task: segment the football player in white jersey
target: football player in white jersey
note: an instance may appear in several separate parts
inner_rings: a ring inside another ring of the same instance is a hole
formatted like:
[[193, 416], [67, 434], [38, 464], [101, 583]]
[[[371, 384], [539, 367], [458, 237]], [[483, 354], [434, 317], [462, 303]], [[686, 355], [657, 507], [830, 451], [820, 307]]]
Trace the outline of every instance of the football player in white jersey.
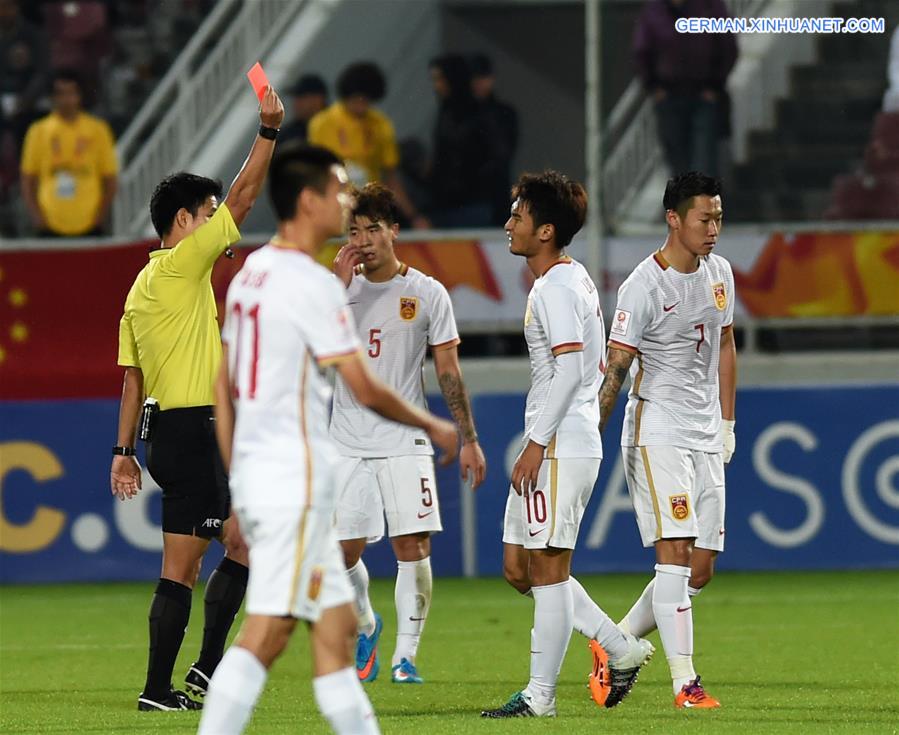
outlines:
[[[430, 534], [442, 531], [431, 444], [423, 431], [382, 418], [363, 406], [339, 377], [335, 389], [330, 433], [342, 457], [337, 471], [338, 501], [335, 521], [359, 614], [359, 634], [356, 651], [356, 671], [361, 681], [373, 681], [380, 671], [377, 646], [382, 627], [381, 617], [372, 610], [368, 592], [369, 575], [361, 557], [368, 543], [384, 536], [384, 517], [398, 565], [395, 592], [397, 637], [391, 665], [393, 683], [423, 683], [414, 661], [429, 609], [432, 591]], [[430, 347], [440, 388], [461, 435], [460, 465], [463, 479], [470, 475], [472, 490], [482, 482], [487, 466], [478, 440], [458, 358], [459, 339], [449, 296], [443, 284], [398, 260], [393, 247], [399, 232], [399, 209], [393, 192], [373, 182], [356, 193], [348, 231], [348, 241], [335, 260], [335, 272], [347, 288], [347, 297], [365, 351], [364, 357], [373, 372], [407, 400], [421, 407], [425, 406], [423, 367], [426, 351]]]
[[229, 467], [234, 509], [249, 550], [251, 566], [246, 601], [247, 616], [235, 644], [225, 654], [210, 683], [199, 731], [203, 735], [230, 735], [242, 732], [262, 691], [271, 665], [284, 649], [299, 618], [308, 622], [313, 656], [315, 700], [336, 733], [379, 733], [377, 721], [352, 665], [351, 649], [357, 632], [353, 596], [333, 527], [335, 495], [334, 466], [339, 457], [327, 430], [330, 390], [323, 371], [332, 364], [360, 403], [389, 419], [421, 429], [451, 460], [457, 453], [456, 427], [407, 402], [372, 374], [363, 358], [344, 290], [314, 258], [327, 239], [343, 232], [352, 200], [345, 171], [335, 156], [324, 148], [296, 146], [281, 150], [271, 165], [269, 187], [273, 206], [279, 221], [277, 237], [249, 256], [228, 290], [223, 363], [216, 386], [216, 431], [225, 465]]
[[712, 252], [718, 240], [723, 216], [719, 181], [691, 171], [669, 180], [664, 197], [668, 235], [663, 247], [639, 264], [619, 289], [617, 306], [610, 331], [606, 373], [600, 393], [603, 429], [613, 409], [621, 385], [630, 369], [632, 380], [621, 438], [626, 477], [644, 547], [656, 546], [655, 576], [619, 626], [632, 635], [645, 635], [657, 626], [668, 658], [677, 708], [715, 708], [721, 704], [705, 692], [692, 665], [693, 635], [691, 600], [712, 577], [715, 557], [724, 545], [724, 469], [735, 449], [736, 354], [733, 333], [734, 281], [730, 263]]
[[531, 386], [527, 396], [523, 447], [514, 465], [504, 521], [504, 573], [511, 586], [534, 598], [534, 624], [531, 633], [530, 679], [528, 685], [500, 708], [482, 711], [483, 718], [556, 716], [556, 683], [573, 627], [591, 640], [595, 666], [589, 680], [593, 698], [600, 706], [616, 706], [629, 691], [640, 668], [654, 652], [650, 642], [623, 634], [570, 574], [571, 557], [584, 511], [596, 481], [602, 455], [598, 393], [606, 340], [597, 290], [586, 269], [566, 255], [564, 249], [585, 221], [587, 200], [583, 186], [556, 172], [548, 171], [539, 175], [523, 174], [513, 189], [511, 215], [505, 226], [512, 254], [524, 257], [536, 280], [529, 295], [524, 324], [531, 366]]

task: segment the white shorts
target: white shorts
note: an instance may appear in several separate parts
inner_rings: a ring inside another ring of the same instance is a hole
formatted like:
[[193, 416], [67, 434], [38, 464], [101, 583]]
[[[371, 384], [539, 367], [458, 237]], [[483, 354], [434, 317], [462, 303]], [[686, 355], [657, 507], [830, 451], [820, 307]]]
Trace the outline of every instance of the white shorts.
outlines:
[[342, 457], [335, 469], [337, 496], [335, 523], [338, 540], [365, 538], [373, 543], [383, 537], [385, 515], [389, 537], [412, 534], [438, 532], [442, 530], [433, 461], [431, 455], [407, 455], [384, 458]]
[[518, 545], [530, 549], [544, 549], [548, 547], [574, 549], [581, 521], [595, 484], [601, 462], [600, 458], [559, 458], [544, 460], [539, 471], [536, 490], [531, 491], [527, 497], [517, 494], [510, 485], [504, 520], [503, 543]]
[[640, 447], [622, 447], [626, 479], [643, 545], [648, 548], [660, 539], [679, 538], [695, 538], [694, 547], [722, 552], [724, 546], [725, 491], [723, 453], [712, 453], [671, 446], [644, 446]]
[[288, 616], [314, 622], [319, 619], [323, 610], [353, 602], [354, 596], [346, 572], [341, 551], [333, 529], [331, 509], [262, 506], [243, 506], [234, 508], [240, 523], [241, 531], [248, 545], [250, 573], [246, 595], [246, 613], [255, 615]]

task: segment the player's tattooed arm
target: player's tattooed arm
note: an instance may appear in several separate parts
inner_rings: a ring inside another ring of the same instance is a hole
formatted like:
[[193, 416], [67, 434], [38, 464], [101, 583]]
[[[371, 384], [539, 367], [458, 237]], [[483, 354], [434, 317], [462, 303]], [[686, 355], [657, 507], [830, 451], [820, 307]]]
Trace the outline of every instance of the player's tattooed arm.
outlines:
[[475, 490], [483, 481], [486, 473], [486, 460], [479, 444], [471, 410], [469, 398], [463, 382], [456, 343], [452, 343], [450, 346], [433, 350], [433, 356], [437, 375], [442, 394], [462, 437], [462, 445], [459, 455], [460, 472], [463, 480], [470, 482], [471, 489]]
[[599, 393], [600, 415], [600, 431], [603, 431], [614, 408], [620, 389], [626, 378], [635, 354], [629, 351], [609, 346], [604, 377]]
[[450, 369], [444, 372], [440, 372], [438, 367], [438, 381], [445, 401], [461, 433], [463, 443], [468, 443], [476, 441], [477, 437], [470, 406], [470, 402], [460, 373]]

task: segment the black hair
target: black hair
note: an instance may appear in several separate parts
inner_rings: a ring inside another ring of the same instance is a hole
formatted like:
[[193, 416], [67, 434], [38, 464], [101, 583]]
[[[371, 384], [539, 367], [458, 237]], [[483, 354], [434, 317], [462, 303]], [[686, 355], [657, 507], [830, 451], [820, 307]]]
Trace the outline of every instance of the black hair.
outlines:
[[470, 64], [471, 72], [473, 77], [488, 77], [493, 76], [494, 71], [492, 59], [484, 53], [479, 53], [472, 56], [470, 60]]
[[311, 188], [323, 195], [326, 191], [332, 167], [343, 163], [333, 152], [325, 148], [300, 142], [295, 142], [278, 148], [269, 168], [269, 195], [272, 206], [279, 221], [291, 220], [295, 215], [297, 199], [304, 188]]
[[342, 99], [358, 95], [364, 96], [372, 102], [379, 102], [386, 94], [386, 81], [382, 71], [375, 63], [368, 61], [362, 61], [351, 64], [342, 71], [337, 81], [338, 96]]
[[80, 93], [84, 95], [84, 84], [81, 76], [77, 70], [67, 67], [65, 68], [58, 68], [53, 70], [50, 76], [50, 91], [52, 92], [56, 81], [70, 82], [76, 84]]
[[471, 86], [471, 70], [467, 61], [461, 54], [447, 54], [430, 59], [429, 68], [435, 68], [440, 71], [447, 83], [449, 90], [448, 101], [463, 101], [468, 100], [472, 97]]
[[540, 174], [523, 173], [512, 189], [512, 200], [519, 199], [528, 206], [535, 228], [545, 224], [553, 224], [555, 231], [555, 244], [558, 249], [566, 247], [585, 222], [587, 210], [587, 195], [583, 185], [556, 171], [548, 170]]
[[221, 181], [215, 180], [185, 172], [179, 172], [168, 176], [159, 183], [153, 193], [150, 202], [151, 221], [160, 239], [170, 232], [177, 212], [182, 208], [188, 210], [192, 216], [196, 216], [200, 207], [211, 195], [221, 199], [223, 190]]
[[697, 171], [691, 171], [674, 176], [668, 180], [663, 199], [664, 210], [675, 210], [682, 219], [691, 207], [693, 197], [703, 195], [713, 197], [721, 194], [721, 184], [720, 180]]
[[394, 194], [388, 187], [376, 182], [370, 182], [360, 189], [354, 192], [356, 203], [352, 211], [352, 217], [360, 216], [368, 218], [372, 222], [384, 222], [388, 227], [400, 222], [400, 211]]
[[328, 92], [326, 84], [320, 76], [315, 74], [305, 74], [298, 79], [296, 83], [290, 90], [290, 94], [296, 96], [300, 96], [312, 94], [319, 94], [327, 98]]

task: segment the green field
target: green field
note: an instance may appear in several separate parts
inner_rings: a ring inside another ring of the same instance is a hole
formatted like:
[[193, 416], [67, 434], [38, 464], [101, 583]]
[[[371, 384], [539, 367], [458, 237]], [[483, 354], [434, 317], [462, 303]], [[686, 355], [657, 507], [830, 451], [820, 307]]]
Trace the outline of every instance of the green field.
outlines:
[[[477, 715], [481, 707], [498, 705], [527, 682], [532, 601], [518, 596], [500, 580], [436, 580], [434, 601], [417, 663], [427, 683], [420, 687], [391, 685], [388, 677], [394, 632], [392, 582], [373, 581], [373, 603], [385, 615], [381, 678], [367, 687], [384, 732], [414, 734], [523, 732], [556, 733], [899, 733], [899, 571], [830, 573], [721, 574], [695, 602], [697, 665], [709, 692], [723, 701], [719, 711], [676, 711], [673, 707], [667, 666], [660, 648], [628, 699], [615, 710], [600, 710], [591, 703], [585, 681], [591, 661], [583, 638], [574, 634], [559, 683], [557, 720], [482, 721]], [[138, 713], [135, 700], [142, 684], [146, 655], [146, 612], [152, 584], [0, 587], [0, 733], [190, 733], [196, 731], [197, 713]], [[291, 647], [275, 668], [248, 732], [258, 735], [328, 732], [312, 698], [306, 634], [300, 628]], [[647, 580], [643, 575], [581, 576], [584, 586], [614, 618], [620, 617]], [[197, 591], [192, 621], [175, 674], [182, 677], [197, 650], [202, 626], [202, 605]]]

